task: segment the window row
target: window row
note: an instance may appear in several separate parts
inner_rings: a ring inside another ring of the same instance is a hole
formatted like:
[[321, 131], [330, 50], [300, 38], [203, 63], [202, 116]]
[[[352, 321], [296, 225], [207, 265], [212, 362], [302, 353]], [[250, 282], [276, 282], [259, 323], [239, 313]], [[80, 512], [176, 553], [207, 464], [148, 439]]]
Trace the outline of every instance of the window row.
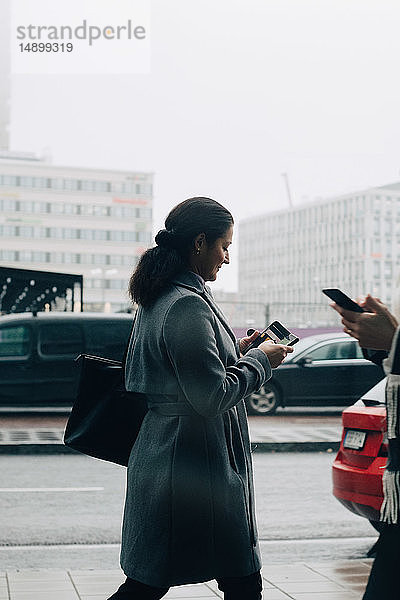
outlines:
[[30, 214], [37, 214], [42, 213], [53, 214], [98, 216], [124, 218], [128, 218], [151, 219], [152, 215], [151, 208], [146, 208], [122, 205], [124, 206], [84, 205], [60, 202], [54, 203], [39, 201], [23, 201], [12, 199], [0, 199], [0, 212], [22, 212]]
[[128, 284], [127, 279], [89, 279], [85, 277], [84, 280], [84, 288], [89, 289], [99, 289], [122, 290], [127, 290]]
[[54, 178], [26, 176], [0, 175], [0, 186], [7, 186], [40, 189], [49, 189], [69, 191], [98, 192], [96, 193], [131, 193], [152, 195], [152, 183], [137, 183], [133, 181], [123, 181], [115, 182], [96, 180], [86, 180], [71, 178]]
[[42, 263], [65, 264], [103, 265], [122, 266], [126, 266], [135, 267], [139, 258], [129, 255], [115, 255], [93, 254], [85, 254], [66, 252], [52, 252], [25, 250], [3, 250], [0, 250], [0, 261], [9, 262], [23, 262]]
[[151, 233], [144, 231], [124, 231], [68, 228], [54, 227], [42, 227], [11, 225], [0, 225], [0, 236], [11, 237], [17, 237], [41, 239], [41, 238], [58, 239], [72, 239], [126, 242], [141, 242], [145, 244], [150, 244], [151, 240]]

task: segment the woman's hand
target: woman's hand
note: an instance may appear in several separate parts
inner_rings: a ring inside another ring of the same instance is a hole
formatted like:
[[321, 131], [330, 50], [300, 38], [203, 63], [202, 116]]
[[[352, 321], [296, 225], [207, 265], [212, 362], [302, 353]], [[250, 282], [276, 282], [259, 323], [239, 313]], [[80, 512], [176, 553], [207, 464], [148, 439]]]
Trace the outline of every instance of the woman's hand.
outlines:
[[346, 310], [335, 304], [330, 305], [342, 316], [342, 322], [346, 333], [358, 340], [361, 347], [379, 350], [390, 350], [394, 334], [398, 324], [397, 319], [390, 312], [386, 306], [378, 299], [368, 295], [360, 305], [368, 312], [358, 313]]
[[245, 354], [245, 353], [252, 342], [254, 342], [260, 332], [258, 330], [254, 330], [252, 334], [249, 336], [244, 337], [239, 340], [239, 347], [241, 355]]
[[294, 351], [293, 347], [280, 344], [276, 344], [270, 341], [266, 341], [261, 344], [257, 347], [265, 353], [269, 361], [272, 368], [276, 368], [281, 364], [288, 354]]

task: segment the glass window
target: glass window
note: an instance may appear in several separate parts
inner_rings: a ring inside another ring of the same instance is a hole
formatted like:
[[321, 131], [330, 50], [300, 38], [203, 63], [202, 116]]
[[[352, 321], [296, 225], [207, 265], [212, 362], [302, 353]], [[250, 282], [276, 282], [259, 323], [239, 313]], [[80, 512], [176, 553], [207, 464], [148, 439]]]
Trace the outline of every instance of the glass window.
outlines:
[[64, 180], [61, 178], [52, 178], [51, 181], [51, 186], [54, 190], [55, 189], [61, 190], [64, 189]]
[[16, 186], [17, 184], [17, 177], [15, 176], [3, 175], [2, 178], [2, 183], [3, 185]]
[[34, 237], [33, 236], [33, 227], [29, 226], [20, 226], [19, 228], [19, 232], [20, 236], [30, 238]]
[[107, 231], [103, 230], [94, 230], [93, 234], [93, 239], [98, 240], [106, 240], [107, 238]]
[[99, 254], [95, 254], [94, 257], [94, 264], [106, 265], [106, 255]]
[[122, 263], [122, 256], [120, 255], [110, 255], [110, 257], [109, 264], [114, 265], [121, 265]]
[[118, 217], [122, 217], [123, 215], [123, 207], [118, 206], [112, 207], [111, 213], [112, 215], [113, 216]]
[[47, 228], [48, 230], [49, 235], [48, 237], [59, 239], [62, 239], [63, 235], [62, 237], [63, 232], [62, 228], [52, 227], [51, 228]]
[[94, 191], [95, 189], [95, 182], [90, 180], [82, 180], [81, 183], [81, 189], [84, 191]]
[[30, 262], [32, 259], [32, 252], [29, 250], [21, 250], [19, 253], [19, 258], [21, 261]]
[[20, 209], [22, 212], [26, 212], [30, 213], [33, 212], [33, 202], [29, 201], [23, 201], [21, 202], [20, 203]]
[[87, 342], [89, 352], [98, 355], [108, 358], [118, 360], [122, 360], [123, 353], [128, 340], [131, 327], [131, 321], [127, 319], [119, 323], [114, 321], [111, 326], [110, 322], [87, 324], [86, 329]]
[[16, 203], [15, 200], [5, 199], [3, 201], [3, 210], [6, 211], [15, 211], [16, 207]]
[[77, 206], [78, 205], [66, 203], [68, 204], [64, 204], [64, 213], [67, 214], [77, 214]]
[[94, 187], [95, 191], [102, 192], [108, 192], [109, 190], [109, 186], [108, 182], [102, 181], [98, 181], [94, 182]]
[[92, 215], [93, 213], [93, 206], [91, 205], [82, 205], [81, 208], [81, 214], [86, 215]]
[[72, 228], [65, 228], [63, 232], [65, 234], [63, 235], [64, 239], [76, 239], [77, 237], [77, 230]]
[[94, 215], [97, 216], [107, 216], [107, 208], [106, 206], [102, 206], [98, 205], [93, 207]]
[[70, 190], [78, 190], [78, 180], [74, 179], [65, 179], [64, 182], [65, 189]]
[[34, 251], [33, 254], [33, 261], [36, 262], [46, 262], [46, 252], [42, 251]]
[[87, 229], [81, 229], [80, 232], [80, 239], [92, 240], [93, 238], [93, 230]]
[[392, 276], [392, 263], [388, 261], [385, 261], [384, 266], [384, 277], [390, 279]]
[[62, 323], [53, 323], [55, 324], [41, 325], [39, 331], [39, 351], [41, 355], [47, 356], [68, 355], [75, 356], [83, 351], [83, 334], [80, 326], [74, 324]]
[[319, 347], [305, 355], [305, 357], [311, 359], [312, 361], [329, 360], [352, 359], [357, 357], [356, 343], [351, 341], [345, 341], [341, 342], [333, 342]]
[[46, 212], [46, 203], [44, 202], [34, 202], [33, 209], [33, 210], [35, 213], [39, 213]]
[[33, 187], [33, 177], [23, 176], [21, 176], [20, 179], [20, 185], [24, 187]]
[[8, 225], [4, 225], [3, 230], [4, 235], [7, 236], [11, 236], [13, 237], [19, 234], [17, 232], [17, 227]]
[[43, 188], [47, 187], [47, 179], [43, 177], [34, 177], [33, 180], [33, 187], [38, 188]]
[[31, 336], [30, 333], [30, 328], [23, 326], [13, 326], [9, 327], [0, 328], [0, 357], [26, 356], [29, 353]]

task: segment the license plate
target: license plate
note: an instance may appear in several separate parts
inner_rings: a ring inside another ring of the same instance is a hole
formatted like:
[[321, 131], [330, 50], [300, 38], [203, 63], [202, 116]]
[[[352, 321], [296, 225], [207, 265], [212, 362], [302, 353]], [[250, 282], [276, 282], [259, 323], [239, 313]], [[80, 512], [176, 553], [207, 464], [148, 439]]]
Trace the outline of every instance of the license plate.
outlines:
[[343, 445], [346, 448], [357, 450], [362, 449], [364, 445], [366, 437], [366, 432], [355, 430], [348, 430], [346, 433]]

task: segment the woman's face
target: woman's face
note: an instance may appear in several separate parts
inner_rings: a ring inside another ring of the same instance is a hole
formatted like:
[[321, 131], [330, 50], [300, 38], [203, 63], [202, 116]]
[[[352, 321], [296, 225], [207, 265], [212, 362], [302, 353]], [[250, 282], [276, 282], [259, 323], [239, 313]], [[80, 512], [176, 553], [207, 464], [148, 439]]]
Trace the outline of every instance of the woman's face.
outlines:
[[215, 281], [219, 270], [223, 264], [229, 264], [229, 251], [228, 249], [232, 242], [233, 230], [233, 225], [231, 225], [222, 237], [218, 238], [213, 244], [209, 245], [205, 239], [196, 241], [196, 244], [200, 244], [196, 248], [200, 249], [200, 254], [195, 254], [191, 265], [194, 271], [200, 275], [205, 281]]

